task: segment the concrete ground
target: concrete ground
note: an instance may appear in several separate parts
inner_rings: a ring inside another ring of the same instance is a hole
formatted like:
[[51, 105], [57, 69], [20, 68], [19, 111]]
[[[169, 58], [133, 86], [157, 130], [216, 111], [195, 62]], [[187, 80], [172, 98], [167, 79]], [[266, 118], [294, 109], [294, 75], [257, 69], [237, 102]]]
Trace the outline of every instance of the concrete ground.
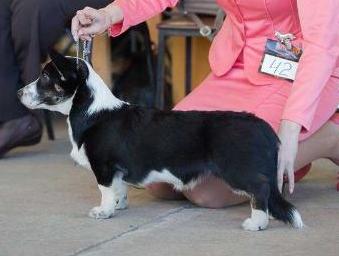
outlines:
[[299, 209], [307, 226], [302, 230], [295, 230], [288, 226], [273, 220], [266, 231], [254, 233], [243, 231], [240, 227], [241, 223], [249, 214], [249, 204], [218, 210], [198, 208], [185, 201], [163, 201], [155, 199], [142, 190], [130, 188], [129, 193], [130, 206], [127, 210], [119, 211], [115, 217], [109, 220], [99, 221], [88, 218], [86, 213], [99, 202], [99, 195], [94, 176], [91, 172], [75, 166], [69, 157], [70, 148], [64, 125], [58, 127], [56, 141], [51, 142], [44, 139], [40, 145], [29, 148], [21, 148], [12, 152], [4, 159], [0, 160], [0, 256], [69, 256], [73, 255], [88, 256], [125, 256], [132, 255], [159, 256], [163, 255], [198, 256], [257, 255], [264, 256], [278, 255], [339, 256], [339, 193], [335, 189], [335, 179], [338, 168], [326, 160], [317, 161], [314, 165], [311, 174], [302, 182], [297, 185], [295, 193], [290, 199]]

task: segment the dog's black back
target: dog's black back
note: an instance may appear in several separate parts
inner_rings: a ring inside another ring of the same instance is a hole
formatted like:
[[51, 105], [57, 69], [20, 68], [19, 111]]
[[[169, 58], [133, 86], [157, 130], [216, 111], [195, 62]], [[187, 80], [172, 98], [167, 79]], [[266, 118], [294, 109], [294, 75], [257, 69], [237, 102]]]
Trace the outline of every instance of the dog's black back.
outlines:
[[[103, 111], [91, 117], [91, 121], [81, 122], [81, 129], [85, 129], [77, 142], [85, 144], [86, 151], [94, 171], [101, 172], [102, 163], [108, 163], [112, 173], [109, 177], [103, 176], [101, 180], [102, 184], [109, 184], [114, 176], [114, 170], [124, 170], [125, 178], [130, 183], [141, 183], [151, 170], [161, 170], [165, 168], [170, 169], [172, 173], [186, 184], [202, 175], [209, 173], [221, 177], [226, 177], [231, 185], [244, 190], [248, 180], [253, 180], [258, 170], [266, 176], [275, 178], [276, 168], [276, 157], [278, 146], [278, 139], [266, 123], [250, 114], [230, 112], [163, 112], [127, 105], [120, 109], [112, 111]], [[75, 117], [71, 114], [71, 124]], [[88, 129], [84, 128], [84, 123], [88, 125]], [[99, 161], [101, 166], [96, 167]], [[117, 162], [112, 160], [117, 158]]]

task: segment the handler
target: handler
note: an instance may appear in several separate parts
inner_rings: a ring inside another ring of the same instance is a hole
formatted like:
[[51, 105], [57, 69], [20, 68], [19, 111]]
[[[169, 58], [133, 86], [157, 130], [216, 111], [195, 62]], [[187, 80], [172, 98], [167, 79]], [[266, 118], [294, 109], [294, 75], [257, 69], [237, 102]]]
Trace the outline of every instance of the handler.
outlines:
[[[227, 17], [220, 31], [214, 40], [210, 50], [209, 59], [212, 72], [201, 85], [179, 103], [174, 110], [229, 110], [250, 112], [265, 120], [275, 129], [281, 141], [278, 165], [278, 182], [281, 190], [283, 180], [283, 174], [288, 173], [290, 194], [294, 189], [294, 171], [320, 158], [328, 158], [339, 166], [339, 115], [335, 114], [339, 101], [339, 16], [339, 1], [325, 0], [321, 1], [315, 0], [273, 0], [268, 3], [261, 0], [218, 0], [219, 5], [227, 12]], [[108, 31], [111, 36], [117, 36], [129, 28], [158, 14], [168, 7], [174, 7], [179, 0], [118, 0], [106, 7], [98, 10], [87, 7], [77, 12], [72, 21], [72, 32], [75, 39], [91, 40], [92, 36]], [[223, 207], [244, 201], [244, 199], [234, 194], [230, 188], [215, 177], [207, 177], [192, 190], [183, 192], [184, 196], [198, 205], [208, 207]], [[175, 198], [179, 196], [171, 187], [165, 184], [154, 184], [148, 188], [154, 195], [164, 198]]]

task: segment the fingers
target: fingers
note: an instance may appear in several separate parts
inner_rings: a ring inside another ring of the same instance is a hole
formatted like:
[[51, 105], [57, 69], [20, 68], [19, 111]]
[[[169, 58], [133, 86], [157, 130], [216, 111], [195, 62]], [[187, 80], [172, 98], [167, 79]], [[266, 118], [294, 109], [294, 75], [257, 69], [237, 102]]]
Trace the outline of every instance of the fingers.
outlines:
[[80, 26], [79, 21], [77, 16], [74, 16], [72, 20], [71, 29], [72, 35], [75, 41], [78, 41], [79, 39], [79, 38], [78, 34]]
[[78, 19], [82, 26], [87, 26], [91, 24], [93, 19], [95, 18], [93, 18], [87, 14], [84, 10], [79, 10], [81, 11], [78, 11], [76, 16], [77, 16]]
[[287, 172], [289, 187], [289, 191], [291, 195], [294, 191], [295, 183], [295, 181], [293, 165], [286, 163], [282, 162], [284, 161], [279, 161], [278, 164], [278, 170], [277, 174], [278, 182], [278, 188], [281, 193], [282, 193], [282, 191], [284, 180], [284, 175], [285, 171]]
[[294, 183], [295, 185], [294, 176], [294, 171], [292, 163], [289, 167], [288, 165], [288, 170], [287, 168], [288, 174], [289, 186], [289, 190], [290, 194], [292, 194], [294, 190]]
[[278, 170], [277, 174], [278, 184], [278, 188], [281, 194], [282, 192], [283, 184], [283, 180], [285, 168], [282, 161], [279, 158], [278, 163]]
[[98, 11], [98, 10], [88, 7], [86, 7], [82, 10], [78, 10], [76, 15], [78, 18], [80, 22], [83, 26], [86, 26], [92, 24], [93, 20], [100, 18], [100, 14]]
[[92, 37], [90, 35], [80, 34], [79, 38], [83, 41], [91, 41], [92, 39]]
[[86, 17], [86, 15], [82, 12], [84, 11], [78, 11], [76, 15], [76, 16], [73, 17], [72, 21], [71, 30], [74, 40], [77, 41], [79, 40], [79, 37], [83, 40], [90, 38], [88, 35], [82, 35], [81, 30], [84, 26], [88, 26], [91, 25], [92, 21], [90, 18]]
[[294, 171], [293, 164], [288, 162], [283, 159], [282, 160], [279, 156], [278, 161], [278, 172], [277, 170], [278, 188], [279, 190], [282, 194], [282, 190], [284, 181], [284, 173], [286, 172], [288, 177], [289, 187], [289, 191], [291, 195], [294, 191], [295, 183]]
[[72, 27], [71, 31], [75, 41], [76, 41], [80, 38], [83, 40], [90, 40], [92, 39], [90, 35], [91, 34], [95, 32], [96, 32], [97, 28], [93, 28], [93, 22], [97, 17], [98, 19], [100, 15], [97, 10], [94, 9], [89, 7], [85, 7], [83, 10], [79, 10], [73, 18], [72, 21]]
[[92, 36], [93, 34], [93, 36], [98, 33], [98, 27], [93, 25], [93, 26], [81, 28], [79, 31], [79, 36], [82, 38], [89, 38], [91, 41]]
[[95, 9], [90, 7], [85, 7], [82, 12], [86, 17], [87, 18], [92, 20], [100, 17], [100, 12], [99, 14], [98, 10]]

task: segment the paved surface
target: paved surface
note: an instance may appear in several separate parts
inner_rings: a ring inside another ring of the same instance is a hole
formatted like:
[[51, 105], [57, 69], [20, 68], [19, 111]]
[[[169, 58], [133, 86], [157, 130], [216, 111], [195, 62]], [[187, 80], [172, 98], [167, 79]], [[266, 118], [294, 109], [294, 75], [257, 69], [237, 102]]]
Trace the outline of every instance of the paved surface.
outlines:
[[253, 233], [242, 231], [239, 224], [249, 215], [249, 206], [245, 205], [219, 210], [197, 208], [185, 201], [173, 202], [156, 200], [144, 191], [131, 188], [129, 192], [130, 206], [127, 210], [119, 211], [113, 219], [102, 221], [93, 220], [87, 217], [87, 212], [100, 201], [93, 173], [75, 166], [68, 156], [70, 148], [63, 125], [58, 128], [57, 138], [55, 142], [44, 141], [38, 146], [16, 150], [0, 161], [0, 256], [62, 256], [66, 255], [95, 256], [124, 256], [131, 255], [160, 256], [164, 255], [195, 256], [258, 255], [264, 256], [278, 255], [339, 256], [339, 192], [335, 191], [335, 176], [338, 168], [327, 161], [318, 161], [314, 166], [311, 174], [302, 182], [297, 185], [296, 192], [291, 200], [299, 209], [307, 226], [301, 232], [276, 221], [271, 221], [269, 229], [263, 232]]

